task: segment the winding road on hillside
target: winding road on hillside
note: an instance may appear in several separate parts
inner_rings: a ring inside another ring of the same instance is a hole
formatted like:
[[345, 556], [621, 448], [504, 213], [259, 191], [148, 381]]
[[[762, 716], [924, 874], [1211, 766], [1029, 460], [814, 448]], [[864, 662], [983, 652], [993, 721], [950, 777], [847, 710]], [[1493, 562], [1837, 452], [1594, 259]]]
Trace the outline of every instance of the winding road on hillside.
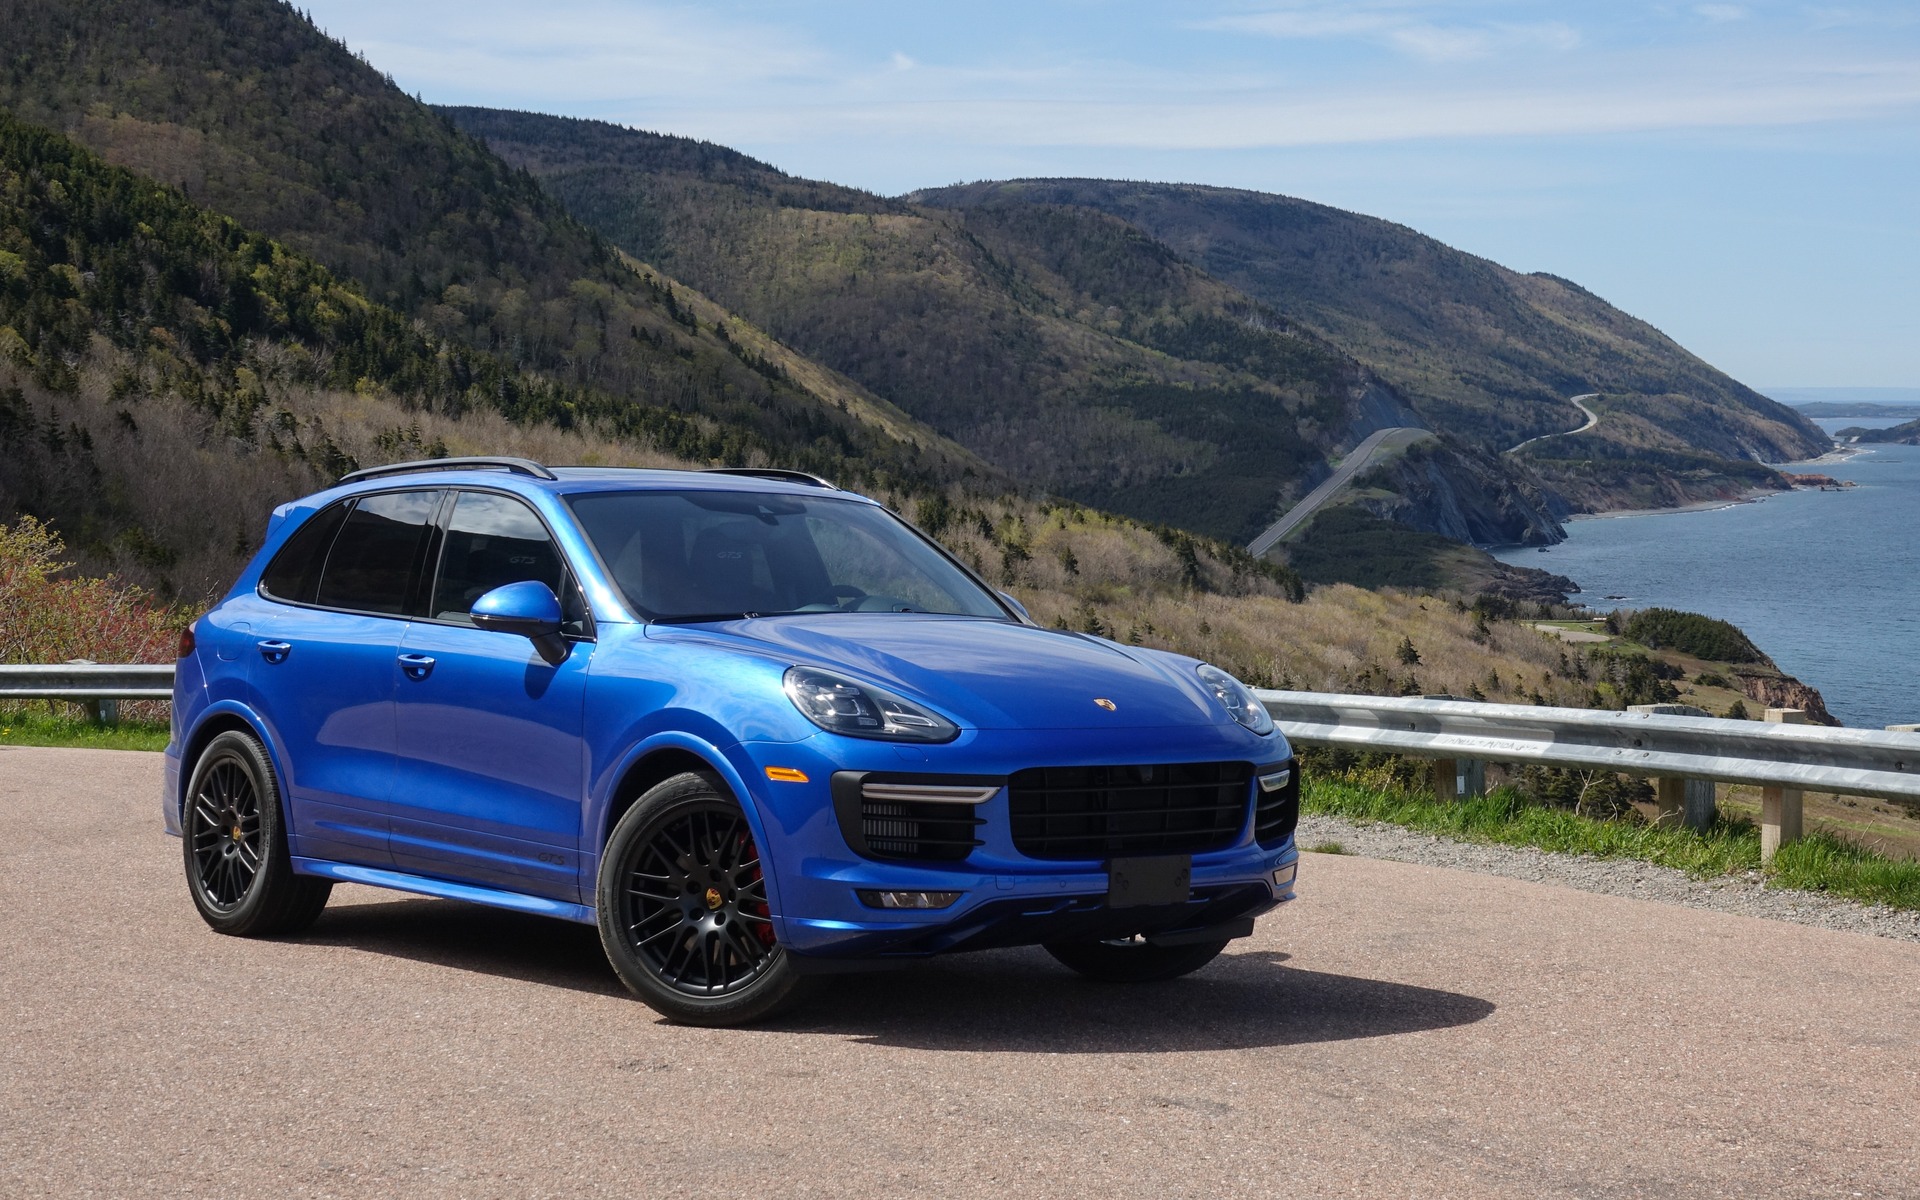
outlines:
[[620, 990], [590, 927], [343, 884], [314, 928], [297, 937], [249, 942], [205, 929], [186, 898], [178, 843], [160, 834], [158, 754], [0, 747], [0, 989], [9, 1035], [0, 1041], [0, 1195], [672, 1196], [1207, 1197], [1333, 1196], [1610, 1197], [1912, 1196], [1920, 1194], [1920, 944], [1432, 867], [1332, 853], [1303, 855], [1298, 899], [1188, 980], [1133, 987], [1089, 984], [1033, 949], [964, 954], [892, 974], [845, 977], [803, 1011], [754, 1029], [672, 1027]]
[[1517, 452], [1525, 447], [1547, 439], [1585, 432], [1594, 428], [1599, 419], [1599, 414], [1587, 406], [1586, 401], [1597, 399], [1599, 393], [1590, 393], [1571, 397], [1570, 402], [1586, 415], [1587, 419], [1584, 424], [1573, 430], [1546, 434], [1531, 438], [1508, 449], [1506, 453], [1511, 454]]
[[1256, 557], [1265, 555], [1314, 514], [1364, 468], [1377, 460], [1402, 450], [1433, 435], [1427, 430], [1410, 427], [1391, 427], [1374, 432], [1355, 447], [1327, 478], [1249, 544], [1249, 551]]

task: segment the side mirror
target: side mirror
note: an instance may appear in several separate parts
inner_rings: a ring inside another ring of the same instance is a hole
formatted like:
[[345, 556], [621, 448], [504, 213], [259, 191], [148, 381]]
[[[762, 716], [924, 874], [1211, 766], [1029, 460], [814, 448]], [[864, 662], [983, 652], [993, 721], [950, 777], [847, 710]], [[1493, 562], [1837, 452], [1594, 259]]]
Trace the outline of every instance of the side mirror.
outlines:
[[546, 663], [556, 665], [565, 660], [569, 653], [566, 643], [559, 635], [564, 618], [562, 606], [552, 590], [540, 581], [522, 581], [501, 586], [482, 595], [472, 606], [470, 614], [475, 626], [484, 630], [519, 635], [529, 639]]
[[1033, 624], [1032, 617], [1024, 605], [1007, 592], [998, 592], [1000, 599], [1015, 611], [1023, 621]]

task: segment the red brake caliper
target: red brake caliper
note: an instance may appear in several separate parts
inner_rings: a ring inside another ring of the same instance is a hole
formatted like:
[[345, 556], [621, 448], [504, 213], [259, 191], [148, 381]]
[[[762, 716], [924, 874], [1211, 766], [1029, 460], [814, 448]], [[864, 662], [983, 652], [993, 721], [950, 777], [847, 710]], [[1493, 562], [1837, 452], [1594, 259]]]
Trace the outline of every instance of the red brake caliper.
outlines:
[[[762, 899], [741, 906], [744, 910], [763, 919], [754, 928], [755, 936], [768, 948], [775, 946], [775, 936], [770, 921], [770, 906]], [[740, 835], [742, 855], [751, 856], [754, 863], [740, 890], [746, 892], [764, 880], [759, 865], [759, 856], [747, 832], [743, 830]]]

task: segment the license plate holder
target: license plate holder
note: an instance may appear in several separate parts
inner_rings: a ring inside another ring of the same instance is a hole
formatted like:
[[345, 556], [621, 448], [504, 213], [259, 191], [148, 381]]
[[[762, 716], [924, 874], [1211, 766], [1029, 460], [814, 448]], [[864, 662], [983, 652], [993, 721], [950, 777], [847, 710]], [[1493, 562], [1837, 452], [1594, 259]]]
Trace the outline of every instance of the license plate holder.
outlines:
[[1109, 861], [1108, 907], [1116, 909], [1186, 903], [1191, 897], [1191, 855], [1172, 855], [1166, 856], [1115, 858]]

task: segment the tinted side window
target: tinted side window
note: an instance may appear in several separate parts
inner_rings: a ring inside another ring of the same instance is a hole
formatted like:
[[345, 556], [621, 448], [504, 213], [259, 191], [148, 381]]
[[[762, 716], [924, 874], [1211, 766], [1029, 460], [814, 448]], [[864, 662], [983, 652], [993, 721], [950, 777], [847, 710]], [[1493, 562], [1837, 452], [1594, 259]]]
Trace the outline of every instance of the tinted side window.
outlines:
[[449, 520], [428, 615], [441, 620], [470, 622], [470, 608], [481, 595], [505, 584], [530, 580], [544, 583], [564, 600], [570, 632], [582, 632], [583, 616], [557, 546], [534, 511], [520, 500], [493, 493], [459, 492]]
[[276, 555], [262, 576], [260, 589], [271, 598], [298, 603], [312, 603], [317, 592], [322, 569], [329, 550], [346, 517], [351, 501], [341, 501], [308, 518]]
[[324, 606], [368, 612], [395, 614], [405, 613], [426, 537], [441, 495], [439, 491], [409, 491], [362, 497], [353, 507], [332, 546], [321, 579], [316, 602]]

